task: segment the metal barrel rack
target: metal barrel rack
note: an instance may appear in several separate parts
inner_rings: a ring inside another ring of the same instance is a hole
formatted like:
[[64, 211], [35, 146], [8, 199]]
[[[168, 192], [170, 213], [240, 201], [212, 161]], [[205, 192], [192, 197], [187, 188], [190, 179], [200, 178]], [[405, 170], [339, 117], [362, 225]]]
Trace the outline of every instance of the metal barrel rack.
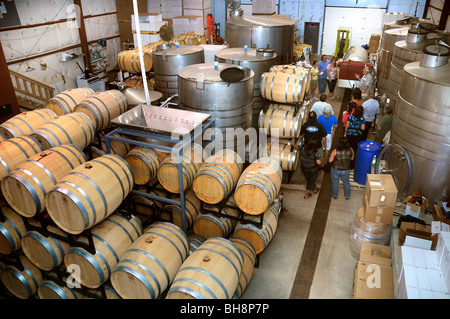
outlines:
[[[178, 169], [178, 176], [180, 188], [179, 196], [181, 200], [176, 200], [142, 192], [133, 189], [130, 194], [139, 195], [151, 199], [181, 207], [183, 231], [187, 234], [185, 210], [185, 201], [182, 170], [182, 159], [184, 151], [187, 148], [196, 140], [202, 136], [206, 129], [215, 127], [215, 119], [208, 116], [196, 127], [201, 129], [193, 129], [181, 139], [175, 139], [166, 131], [160, 131], [151, 127], [139, 125], [121, 122], [120, 117], [112, 121], [118, 126], [109, 133], [105, 135], [106, 152], [110, 154], [110, 144], [111, 140], [121, 141], [122, 142], [145, 147], [153, 148], [160, 151], [176, 154], [176, 161]], [[156, 142], [141, 141], [130, 138], [132, 137], [153, 140]], [[182, 111], [182, 114], [191, 114], [195, 112]], [[173, 145], [173, 146], [162, 145], [160, 142]], [[167, 110], [169, 109], [158, 107], [162, 110]], [[211, 139], [214, 144], [214, 134]], [[211, 152], [214, 153], [214, 146]], [[181, 112], [178, 110], [171, 110], [176, 111]], [[115, 136], [117, 134], [120, 136]]]

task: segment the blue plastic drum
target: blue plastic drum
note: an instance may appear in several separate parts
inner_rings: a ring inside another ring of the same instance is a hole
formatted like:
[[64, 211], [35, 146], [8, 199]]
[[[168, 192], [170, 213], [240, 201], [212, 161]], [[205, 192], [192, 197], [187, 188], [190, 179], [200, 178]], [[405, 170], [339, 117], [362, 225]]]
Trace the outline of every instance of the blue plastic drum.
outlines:
[[358, 147], [356, 155], [354, 171], [354, 181], [361, 185], [365, 185], [366, 183], [367, 174], [371, 174], [371, 166], [374, 155], [378, 157], [381, 151], [382, 147], [380, 144], [372, 141], [362, 141], [358, 143]]

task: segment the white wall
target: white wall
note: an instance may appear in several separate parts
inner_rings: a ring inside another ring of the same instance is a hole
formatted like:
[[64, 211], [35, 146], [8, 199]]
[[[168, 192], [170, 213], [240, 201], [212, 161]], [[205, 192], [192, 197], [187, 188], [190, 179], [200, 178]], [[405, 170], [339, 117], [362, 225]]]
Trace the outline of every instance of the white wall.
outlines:
[[[52, 21], [68, 20], [60, 23], [45, 26], [25, 28], [11, 31], [0, 32], [0, 38], [7, 62], [11, 62], [15, 60], [38, 54], [49, 53], [45, 56], [22, 62], [9, 64], [9, 68], [26, 76], [55, 88], [55, 94], [67, 89], [76, 87], [76, 76], [82, 73], [78, 65], [85, 69], [83, 57], [79, 57], [65, 62], [61, 62], [61, 53], [52, 53], [51, 51], [74, 45], [80, 44], [79, 30], [73, 27], [74, 8], [73, 1], [43, 0], [28, 1], [24, 0], [15, 0], [16, 6], [21, 25], [29, 26]], [[85, 22], [88, 41], [119, 35], [117, 19], [115, 14], [86, 18]], [[115, 0], [83, 0], [82, 3], [84, 16], [97, 15], [116, 11]], [[108, 66], [109, 70], [117, 64], [117, 55], [120, 51], [120, 38], [115, 38], [107, 41]], [[79, 47], [65, 52], [70, 53], [75, 53], [79, 55], [83, 52]], [[42, 64], [48, 65], [46, 69], [41, 69]]]

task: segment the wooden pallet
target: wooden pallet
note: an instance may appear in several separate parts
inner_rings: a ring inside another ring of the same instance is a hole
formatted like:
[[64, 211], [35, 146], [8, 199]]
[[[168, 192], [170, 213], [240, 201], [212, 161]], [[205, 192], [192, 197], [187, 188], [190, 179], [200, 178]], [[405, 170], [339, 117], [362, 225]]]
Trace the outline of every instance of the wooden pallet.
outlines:
[[[353, 188], [360, 189], [364, 189], [365, 187], [365, 185], [362, 185], [357, 183], [353, 180], [354, 178], [354, 170], [350, 170], [350, 187]], [[342, 180], [339, 180], [340, 185], [343, 184]]]

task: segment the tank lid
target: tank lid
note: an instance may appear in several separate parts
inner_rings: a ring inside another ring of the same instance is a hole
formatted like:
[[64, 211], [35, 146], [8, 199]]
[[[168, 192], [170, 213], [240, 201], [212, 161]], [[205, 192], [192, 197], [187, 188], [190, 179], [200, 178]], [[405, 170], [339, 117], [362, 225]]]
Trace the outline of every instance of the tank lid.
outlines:
[[244, 81], [249, 79], [254, 76], [254, 72], [250, 69], [246, 67], [223, 63], [217, 63], [217, 68], [215, 68], [215, 63], [200, 63], [191, 65], [181, 68], [178, 72], [178, 76], [184, 79], [196, 81], [200, 78], [205, 82], [224, 82], [220, 76], [221, 71], [227, 68], [239, 68], [245, 73], [245, 77], [242, 80]]
[[204, 48], [200, 46], [192, 45], [184, 45], [177, 47], [173, 45], [166, 47], [157, 46], [159, 47], [155, 50], [153, 52], [154, 55], [161, 55], [165, 54], [168, 56], [186, 55], [193, 54], [204, 51]]
[[450, 56], [450, 48], [446, 46], [437, 44], [432, 44], [424, 47], [422, 56], [420, 62], [420, 66], [425, 67], [433, 68], [441, 66], [447, 64]]
[[434, 83], [445, 86], [450, 86], [450, 78], [448, 75], [450, 72], [450, 64], [446, 63], [448, 64], [442, 66], [433, 68], [431, 67], [424, 67], [420, 65], [420, 61], [409, 63], [404, 66], [404, 72], [405, 72], [417, 78], [426, 80], [426, 81]]
[[263, 52], [261, 53], [257, 50], [266, 50], [264, 49], [247, 48], [247, 53], [244, 48], [226, 48], [216, 52], [215, 56], [218, 58], [228, 60], [237, 61], [235, 60], [242, 61], [246, 61], [253, 62], [264, 61], [276, 58], [276, 56], [274, 49], [272, 55], [270, 55], [269, 52]]
[[259, 55], [265, 57], [275, 57], [276, 55], [276, 54], [275, 50], [268, 47], [268, 46], [265, 48], [260, 48], [256, 50], [258, 56]]
[[358, 143], [358, 147], [363, 150], [368, 151], [378, 151], [382, 149], [382, 146], [378, 143], [370, 141], [363, 141]]

